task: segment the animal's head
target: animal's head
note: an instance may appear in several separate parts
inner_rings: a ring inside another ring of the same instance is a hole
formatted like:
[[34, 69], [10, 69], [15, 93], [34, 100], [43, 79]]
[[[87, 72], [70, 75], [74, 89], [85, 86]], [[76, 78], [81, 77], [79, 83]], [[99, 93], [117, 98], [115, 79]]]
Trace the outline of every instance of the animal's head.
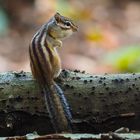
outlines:
[[77, 31], [78, 27], [74, 24], [72, 20], [59, 14], [60, 13], [56, 13], [54, 16], [54, 17], [50, 22], [48, 26], [50, 27], [48, 27], [50, 35], [54, 37], [55, 38], [60, 38], [60, 39], [70, 36], [72, 33]]

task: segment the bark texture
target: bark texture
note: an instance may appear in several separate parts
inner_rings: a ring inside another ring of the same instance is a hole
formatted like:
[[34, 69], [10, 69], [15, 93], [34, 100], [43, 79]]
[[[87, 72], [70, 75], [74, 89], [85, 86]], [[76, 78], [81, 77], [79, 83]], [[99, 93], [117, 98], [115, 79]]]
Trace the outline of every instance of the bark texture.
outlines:
[[[123, 126], [132, 129], [136, 130], [140, 130], [140, 74], [113, 74], [95, 75], [85, 74], [84, 72], [63, 70], [61, 76], [55, 81], [60, 85], [64, 92], [72, 111], [73, 118], [74, 132], [95, 133], [113, 131]], [[0, 76], [0, 136], [17, 135], [23, 135], [35, 131], [39, 134], [46, 134], [54, 132], [46, 109], [44, 97], [35, 80], [33, 80], [31, 74], [23, 72], [18, 73], [14, 72], [9, 72], [5, 73], [1, 73]]]

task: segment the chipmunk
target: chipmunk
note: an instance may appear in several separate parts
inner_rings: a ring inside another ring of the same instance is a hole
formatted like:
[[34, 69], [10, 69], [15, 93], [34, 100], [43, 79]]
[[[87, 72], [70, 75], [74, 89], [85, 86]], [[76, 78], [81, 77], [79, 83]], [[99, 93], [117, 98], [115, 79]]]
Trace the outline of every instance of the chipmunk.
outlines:
[[41, 27], [33, 37], [30, 44], [29, 48], [30, 64], [32, 73], [34, 78], [36, 79], [44, 93], [46, 101], [46, 105], [54, 128], [56, 132], [71, 132], [72, 130], [72, 117], [70, 109], [66, 99], [62, 90], [55, 82], [54, 79], [58, 77], [61, 71], [61, 61], [56, 49], [58, 47], [62, 47], [62, 43], [61, 40], [66, 37], [70, 36], [73, 32], [76, 32], [78, 28], [70, 19], [63, 16], [58, 13], [56, 13], [48, 22]]

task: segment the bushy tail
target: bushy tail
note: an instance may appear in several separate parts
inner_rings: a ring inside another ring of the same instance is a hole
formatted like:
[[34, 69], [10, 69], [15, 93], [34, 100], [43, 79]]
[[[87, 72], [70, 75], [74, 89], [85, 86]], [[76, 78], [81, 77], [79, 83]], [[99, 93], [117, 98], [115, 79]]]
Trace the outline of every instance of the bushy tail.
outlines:
[[57, 95], [58, 94], [62, 104], [64, 112], [69, 123], [69, 125], [72, 121], [72, 115], [70, 109], [70, 107], [64, 94], [64, 93], [60, 87], [55, 83], [54, 85], [57, 91]]
[[58, 132], [72, 132], [72, 116], [70, 110], [70, 108], [65, 97], [63, 92], [60, 87], [56, 84], [54, 82], [54, 86], [53, 84], [52, 87], [49, 88], [49, 86], [45, 86], [43, 89], [44, 94], [45, 96], [46, 104], [50, 117], [51, 120], [55, 131]]

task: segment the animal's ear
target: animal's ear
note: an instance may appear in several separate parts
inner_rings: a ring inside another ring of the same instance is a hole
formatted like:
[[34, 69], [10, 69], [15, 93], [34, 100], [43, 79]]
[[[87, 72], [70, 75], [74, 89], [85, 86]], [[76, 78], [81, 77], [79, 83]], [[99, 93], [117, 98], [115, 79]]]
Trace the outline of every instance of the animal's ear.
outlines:
[[61, 15], [57, 12], [54, 16], [56, 21], [59, 22], [60, 22], [61, 18]]

